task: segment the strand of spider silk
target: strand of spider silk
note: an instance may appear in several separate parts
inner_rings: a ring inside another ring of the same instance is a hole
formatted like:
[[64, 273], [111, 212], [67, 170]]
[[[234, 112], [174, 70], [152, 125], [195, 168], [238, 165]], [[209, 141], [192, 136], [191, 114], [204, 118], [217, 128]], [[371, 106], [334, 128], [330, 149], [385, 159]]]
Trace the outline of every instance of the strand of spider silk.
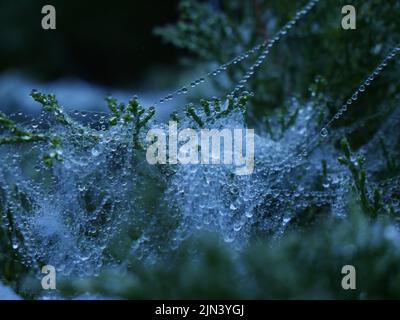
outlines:
[[[359, 96], [363, 94], [371, 84], [381, 73], [396, 56], [396, 55], [400, 53], [400, 44], [399, 44], [391, 50], [386, 56], [369, 75], [365, 78], [354, 92], [352, 96], [339, 108], [335, 114], [322, 128], [319, 135], [315, 136], [313, 140], [317, 141], [320, 137], [325, 138], [330, 134], [328, 130], [332, 125], [332, 124], [338, 120], [347, 112], [354, 102], [358, 100]], [[311, 140], [310, 144], [313, 142]]]
[[394, 48], [389, 53], [373, 71], [364, 79], [356, 90], [351, 97], [346, 103], [342, 105], [336, 113], [322, 128], [319, 134], [316, 135], [308, 142], [302, 147], [300, 153], [296, 153], [296, 157], [292, 154], [286, 157], [279, 162], [274, 165], [275, 168], [279, 168], [281, 170], [282, 174], [286, 171], [290, 171], [294, 167], [301, 164], [302, 160], [316, 148], [319, 144], [321, 138], [325, 138], [329, 135], [328, 128], [335, 122], [342, 117], [345, 112], [348, 111], [349, 107], [356, 101], [361, 94], [365, 92], [367, 88], [385, 68], [391, 60], [393, 60], [400, 51], [400, 43]]
[[260, 67], [266, 59], [270, 51], [274, 44], [278, 42], [287, 35], [290, 30], [296, 25], [299, 20], [310, 12], [313, 8], [321, 0], [312, 0], [299, 11], [296, 14], [286, 25], [284, 25], [270, 41], [266, 41], [263, 45], [265, 48], [257, 58], [255, 62], [249, 69], [242, 78], [234, 89], [229, 95], [234, 96], [243, 89], [249, 80], [255, 73], [256, 69]]
[[[266, 40], [238, 56], [232, 59], [226, 63], [207, 73], [202, 76], [167, 95], [151, 105], [155, 106], [174, 99], [178, 95], [186, 94], [192, 89], [203, 83], [205, 83], [207, 78], [215, 77], [226, 71], [229, 67], [249, 58], [260, 50], [265, 49], [258, 57], [256, 63], [251, 66], [252, 70], [249, 70], [245, 75], [246, 81], [254, 74], [254, 70], [259, 67], [266, 58], [273, 45], [286, 36], [293, 26], [311, 10], [320, 0], [312, 0], [300, 10], [296, 14], [271, 40]], [[240, 88], [241, 84], [238, 85]]]
[[352, 97], [348, 99], [346, 103], [342, 105], [336, 113], [325, 125], [321, 130], [320, 135], [325, 138], [328, 134], [328, 128], [336, 121], [341, 118], [346, 111], [352, 106], [353, 102], [357, 101], [359, 96], [360, 95], [365, 92], [367, 88], [384, 69], [386, 68], [390, 61], [394, 59], [396, 55], [400, 53], [400, 44], [393, 49], [389, 53], [374, 70], [360, 85], [355, 91], [352, 96]]
[[298, 154], [298, 158], [306, 157], [311, 151], [317, 147], [321, 138], [326, 138], [329, 134], [328, 130], [332, 125], [335, 122], [341, 118], [345, 112], [347, 112], [354, 102], [358, 100], [359, 96], [364, 93], [371, 84], [380, 74], [388, 65], [390, 61], [394, 59], [396, 55], [400, 53], [400, 44], [399, 44], [391, 50], [387, 55], [377, 66], [361, 83], [350, 98], [342, 105], [331, 119], [324, 125], [320, 131], [319, 135], [314, 136], [314, 137], [302, 150], [300, 154]]

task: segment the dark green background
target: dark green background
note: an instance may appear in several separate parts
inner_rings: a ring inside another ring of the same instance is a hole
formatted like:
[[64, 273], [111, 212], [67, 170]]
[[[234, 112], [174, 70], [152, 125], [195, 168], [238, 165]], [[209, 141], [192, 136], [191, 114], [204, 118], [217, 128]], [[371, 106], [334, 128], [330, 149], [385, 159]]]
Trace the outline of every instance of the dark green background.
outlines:
[[[126, 0], [104, 1], [89, 1], [65, 0], [41, 1], [23, 0], [11, 1], [1, 0], [0, 5], [0, 73], [9, 70], [22, 70], [41, 80], [51, 81], [66, 76], [73, 76], [100, 84], [116, 86], [127, 86], [140, 81], [150, 66], [169, 65], [176, 63], [179, 51], [172, 46], [166, 44], [158, 37], [153, 35], [153, 27], [175, 21], [177, 17], [177, 0], [164, 0], [130, 1]], [[57, 29], [44, 31], [41, 27], [41, 21], [44, 16], [40, 9], [47, 4], [55, 6], [57, 15]]]

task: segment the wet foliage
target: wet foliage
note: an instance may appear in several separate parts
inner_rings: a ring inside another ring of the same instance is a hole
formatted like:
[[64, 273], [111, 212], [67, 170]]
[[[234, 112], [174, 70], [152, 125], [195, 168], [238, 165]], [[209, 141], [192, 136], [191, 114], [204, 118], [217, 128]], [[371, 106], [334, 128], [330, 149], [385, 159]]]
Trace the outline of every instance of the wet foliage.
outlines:
[[[400, 298], [398, 220], [400, 212], [399, 111], [399, 36], [398, 1], [368, 1], [358, 5], [358, 30], [345, 32], [340, 27], [342, 1], [311, 1], [302, 7], [295, 1], [221, 1], [213, 8], [206, 2], [182, 1], [180, 23], [157, 30], [167, 40], [196, 54], [191, 64], [204, 63], [212, 70], [155, 102], [153, 106], [141, 106], [136, 97], [125, 103], [107, 96], [108, 113], [67, 112], [54, 95], [32, 90], [31, 96], [42, 108], [42, 116], [32, 119], [22, 114], [0, 115], [0, 279], [25, 298], [74, 298], [88, 293], [93, 298]], [[232, 167], [223, 165], [151, 165], [146, 161], [147, 131], [154, 128], [167, 129], [168, 124], [154, 120], [154, 113], [170, 104], [180, 104], [177, 98], [187, 100], [170, 115], [180, 128], [238, 129], [255, 128], [255, 169], [250, 176], [234, 176]], [[57, 291], [45, 292], [40, 287], [41, 267], [47, 263], [56, 267], [59, 285]], [[341, 287], [341, 268], [348, 264], [357, 267], [357, 290], [344, 291]]]

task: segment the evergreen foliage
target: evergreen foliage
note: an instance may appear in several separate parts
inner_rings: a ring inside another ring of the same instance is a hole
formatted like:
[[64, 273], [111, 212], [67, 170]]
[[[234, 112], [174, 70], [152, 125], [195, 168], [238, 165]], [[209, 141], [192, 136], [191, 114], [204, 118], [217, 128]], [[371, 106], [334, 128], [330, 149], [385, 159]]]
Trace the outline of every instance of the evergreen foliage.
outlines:
[[[179, 22], [156, 30], [166, 41], [191, 52], [190, 64], [200, 64], [214, 70], [164, 98], [153, 107], [141, 106], [136, 96], [125, 104], [107, 96], [108, 114], [70, 114], [58, 103], [55, 96], [33, 90], [31, 96], [43, 107], [42, 117], [32, 122], [17, 122], [13, 117], [0, 114], [0, 281], [25, 298], [72, 298], [89, 292], [96, 298], [286, 298], [361, 299], [400, 298], [400, 232], [398, 223], [400, 210], [400, 137], [399, 80], [400, 2], [395, 0], [350, 1], [357, 9], [357, 30], [341, 29], [341, 8], [349, 2], [338, 0], [313, 1], [309, 11], [301, 14], [305, 1], [223, 0], [208, 2], [181, 0]], [[231, 168], [169, 165], [152, 166], [146, 163], [146, 131], [151, 128], [165, 129], [166, 124], [154, 121], [154, 113], [178, 95], [188, 95], [184, 112], [173, 111], [170, 116], [183, 128], [257, 128], [255, 173], [248, 177], [233, 176]], [[54, 263], [59, 273], [57, 292], [44, 292], [40, 287], [40, 266]], [[357, 268], [357, 290], [343, 290], [341, 267], [350, 264]], [[192, 94], [189, 87], [198, 88], [204, 83], [210, 84], [208, 95]], [[286, 29], [279, 29], [294, 17], [299, 18]]]

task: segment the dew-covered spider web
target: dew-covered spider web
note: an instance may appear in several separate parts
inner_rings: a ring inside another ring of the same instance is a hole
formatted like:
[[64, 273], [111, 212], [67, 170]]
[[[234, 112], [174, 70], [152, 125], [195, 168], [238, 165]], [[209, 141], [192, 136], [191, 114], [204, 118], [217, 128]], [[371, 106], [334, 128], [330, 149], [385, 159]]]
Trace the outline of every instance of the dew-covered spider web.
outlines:
[[[334, 128], [333, 123], [344, 117], [360, 95], [368, 95], [368, 88], [393, 62], [400, 52], [398, 44], [359, 85], [352, 96], [339, 107], [332, 118], [325, 117], [323, 126], [319, 126], [315, 120], [319, 109], [312, 101], [304, 103], [294, 98], [290, 101], [289, 114], [297, 112], [290, 129], [280, 133], [275, 120], [271, 120], [272, 135], [256, 128], [254, 173], [247, 176], [232, 175], [233, 168], [225, 165], [149, 165], [144, 151], [146, 131], [152, 128], [166, 129], [168, 125], [149, 118], [149, 110], [134, 110], [131, 122], [125, 119], [128, 113], [120, 111], [119, 118], [112, 114], [81, 111], [68, 112], [64, 109], [52, 109], [49, 97], [44, 97], [44, 110], [39, 118], [31, 118], [19, 113], [11, 115], [10, 119], [18, 125], [18, 130], [0, 121], [0, 201], [1, 223], [11, 240], [12, 250], [22, 257], [24, 264], [39, 272], [42, 265], [50, 264], [63, 274], [96, 274], [106, 267], [124, 265], [129, 257], [151, 263], [175, 250], [186, 238], [207, 232], [219, 234], [220, 239], [238, 249], [246, 245], [251, 237], [270, 235], [278, 238], [298, 215], [309, 207], [321, 208], [333, 215], [346, 216], [345, 201], [352, 181], [347, 169], [336, 160], [341, 154], [333, 142], [380, 118], [386, 118], [374, 137], [357, 152], [366, 156], [365, 169], [368, 175], [370, 194], [375, 186], [384, 188], [383, 202], [400, 212], [400, 177], [393, 177], [388, 180], [374, 178], [373, 174], [386, 164], [384, 158], [368, 157], [375, 152], [381, 136], [385, 136], [388, 149], [395, 141], [390, 134], [399, 130], [400, 109], [389, 107], [368, 118], [363, 118], [347, 127]], [[275, 36], [153, 103], [155, 110], [213, 79], [239, 64], [248, 63], [242, 78], [225, 96], [217, 100], [205, 96], [203, 102], [193, 106], [193, 110], [207, 128], [247, 128], [241, 98], [252, 95], [246, 91], [249, 80], [263, 63], [267, 63], [270, 51], [310, 14], [319, 1], [312, 0], [293, 17]], [[179, 128], [193, 127], [193, 119], [181, 114]], [[330, 170], [328, 175], [323, 174], [322, 159]], [[14, 143], [7, 137], [15, 133], [19, 142]], [[218, 116], [231, 105], [231, 112]]]

